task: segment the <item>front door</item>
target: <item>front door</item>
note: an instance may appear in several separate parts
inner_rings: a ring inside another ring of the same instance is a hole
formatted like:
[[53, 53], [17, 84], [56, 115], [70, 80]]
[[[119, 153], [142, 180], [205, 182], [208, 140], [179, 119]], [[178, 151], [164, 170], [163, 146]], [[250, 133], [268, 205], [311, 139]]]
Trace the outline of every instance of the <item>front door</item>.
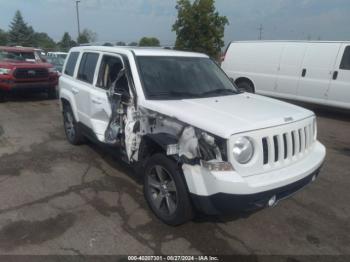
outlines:
[[99, 67], [97, 80], [95, 86], [91, 89], [90, 94], [90, 109], [91, 107], [90, 116], [93, 130], [97, 137], [101, 142], [105, 142], [105, 133], [111, 117], [112, 113], [111, 109], [111, 105], [108, 99], [107, 92], [115, 82], [119, 73], [124, 67], [122, 58], [118, 55], [112, 54], [106, 54], [102, 56]]
[[344, 44], [341, 49], [340, 55], [339, 55], [337, 63], [332, 75], [331, 85], [328, 94], [328, 104], [335, 106], [346, 108], [350, 109], [350, 44]]

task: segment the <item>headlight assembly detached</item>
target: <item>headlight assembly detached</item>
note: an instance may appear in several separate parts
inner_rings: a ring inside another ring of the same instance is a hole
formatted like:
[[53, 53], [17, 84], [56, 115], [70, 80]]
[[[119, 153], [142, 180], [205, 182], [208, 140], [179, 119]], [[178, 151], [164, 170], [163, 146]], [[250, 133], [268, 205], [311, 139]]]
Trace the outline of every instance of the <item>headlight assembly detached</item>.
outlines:
[[237, 139], [233, 147], [233, 155], [236, 161], [241, 164], [247, 164], [252, 158], [254, 154], [254, 146], [250, 138], [246, 137], [242, 137], [238, 139]]

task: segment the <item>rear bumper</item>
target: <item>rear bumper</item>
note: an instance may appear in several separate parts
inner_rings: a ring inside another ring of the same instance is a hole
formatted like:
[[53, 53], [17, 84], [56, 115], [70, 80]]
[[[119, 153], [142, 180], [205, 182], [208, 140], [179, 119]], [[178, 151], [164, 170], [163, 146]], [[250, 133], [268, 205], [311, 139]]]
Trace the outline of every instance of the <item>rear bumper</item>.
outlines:
[[196, 208], [199, 211], [209, 215], [217, 215], [232, 214], [244, 211], [251, 211], [258, 210], [263, 208], [268, 207], [268, 203], [271, 198], [275, 197], [275, 201], [274, 205], [280, 201], [291, 196], [295, 193], [302, 189], [312, 182], [318, 176], [320, 169], [310, 175], [298, 181], [286, 186], [272, 190], [267, 191], [254, 194], [246, 195], [239, 195], [220, 193], [214, 195], [208, 196], [202, 196], [191, 194], [192, 201]]

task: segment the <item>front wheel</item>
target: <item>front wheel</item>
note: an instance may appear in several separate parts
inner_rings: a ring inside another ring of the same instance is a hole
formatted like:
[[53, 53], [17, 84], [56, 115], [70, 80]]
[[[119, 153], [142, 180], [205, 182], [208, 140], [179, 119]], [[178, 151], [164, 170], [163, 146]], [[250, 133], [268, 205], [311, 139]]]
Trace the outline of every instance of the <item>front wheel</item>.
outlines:
[[156, 216], [166, 224], [176, 226], [185, 223], [193, 218], [193, 210], [187, 188], [182, 174], [177, 164], [172, 160], [162, 154], [156, 154], [149, 159], [146, 168], [146, 172], [144, 178], [144, 194], [149, 206]]

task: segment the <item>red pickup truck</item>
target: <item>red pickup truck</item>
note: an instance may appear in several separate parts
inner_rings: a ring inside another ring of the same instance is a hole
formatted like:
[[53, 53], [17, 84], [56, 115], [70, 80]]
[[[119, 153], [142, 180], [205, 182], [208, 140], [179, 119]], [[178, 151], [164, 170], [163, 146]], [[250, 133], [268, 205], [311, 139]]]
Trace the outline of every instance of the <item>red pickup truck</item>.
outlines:
[[43, 61], [43, 60], [34, 48], [14, 47], [0, 47], [0, 101], [3, 101], [8, 93], [18, 91], [43, 92], [47, 92], [50, 99], [56, 98], [56, 90], [58, 83], [58, 74], [52, 65]]

